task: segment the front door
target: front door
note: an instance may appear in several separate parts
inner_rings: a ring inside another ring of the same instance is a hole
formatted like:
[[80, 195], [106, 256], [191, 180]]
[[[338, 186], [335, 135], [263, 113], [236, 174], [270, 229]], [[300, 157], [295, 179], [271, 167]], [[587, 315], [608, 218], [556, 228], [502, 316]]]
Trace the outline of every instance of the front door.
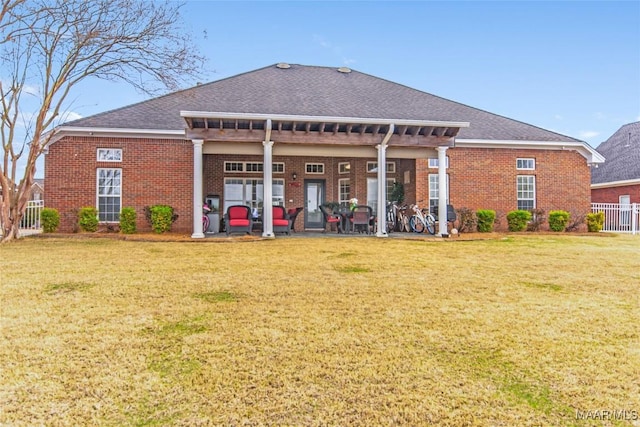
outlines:
[[325, 180], [305, 180], [304, 185], [305, 200], [304, 223], [305, 228], [313, 229], [312, 228], [320, 229], [324, 228], [324, 218], [319, 206], [325, 202]]

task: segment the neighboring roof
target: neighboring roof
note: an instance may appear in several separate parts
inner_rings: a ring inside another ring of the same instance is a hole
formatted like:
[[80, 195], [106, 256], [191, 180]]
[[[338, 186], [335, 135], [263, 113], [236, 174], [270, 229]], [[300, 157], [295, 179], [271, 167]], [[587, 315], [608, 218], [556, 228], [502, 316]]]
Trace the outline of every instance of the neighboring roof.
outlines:
[[592, 168], [592, 184], [613, 183], [634, 180], [640, 180], [640, 122], [629, 123], [623, 126], [608, 139], [595, 149], [606, 158], [605, 163], [599, 165], [598, 168]]
[[274, 64], [266, 67], [110, 111], [66, 123], [62, 127], [81, 128], [85, 127], [100, 128], [166, 130], [182, 130], [187, 126], [179, 111], [206, 111], [240, 113], [318, 116], [388, 119], [470, 122], [470, 127], [462, 129], [456, 138], [475, 140], [582, 142], [576, 139], [449, 100], [396, 83], [346, 68], [339, 69], [328, 67], [281, 64]]

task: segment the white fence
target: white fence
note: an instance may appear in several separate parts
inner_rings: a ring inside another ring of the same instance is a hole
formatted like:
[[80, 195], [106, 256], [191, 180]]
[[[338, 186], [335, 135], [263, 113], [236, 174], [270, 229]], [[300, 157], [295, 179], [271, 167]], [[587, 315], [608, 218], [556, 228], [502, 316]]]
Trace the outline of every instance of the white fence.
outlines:
[[605, 216], [604, 226], [602, 231], [609, 232], [627, 233], [634, 234], [640, 233], [640, 204], [635, 203], [631, 204], [607, 203], [592, 203], [592, 212], [604, 212]]
[[[40, 233], [42, 232], [41, 219], [41, 212], [44, 206], [44, 201], [42, 200], [27, 201], [27, 207], [24, 215], [20, 222], [19, 231], [19, 235], [23, 236]], [[2, 232], [0, 226], [0, 235]]]

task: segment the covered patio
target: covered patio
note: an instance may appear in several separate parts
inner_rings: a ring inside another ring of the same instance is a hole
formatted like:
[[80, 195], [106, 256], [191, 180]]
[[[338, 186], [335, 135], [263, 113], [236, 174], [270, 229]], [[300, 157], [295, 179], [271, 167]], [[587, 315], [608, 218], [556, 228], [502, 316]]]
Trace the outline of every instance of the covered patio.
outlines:
[[[448, 149], [455, 146], [455, 139], [461, 128], [469, 127], [469, 122], [344, 117], [192, 111], [181, 111], [180, 115], [187, 122], [186, 138], [193, 142], [193, 229], [192, 238], [205, 238], [202, 222], [203, 182], [203, 155], [208, 154], [260, 155], [263, 160], [263, 225], [262, 238], [275, 238], [272, 223], [273, 192], [273, 156], [326, 156], [352, 158], [377, 158], [377, 165], [386, 165], [387, 158], [410, 159], [426, 159], [435, 148], [438, 155], [439, 207], [438, 217], [446, 218], [447, 195], [446, 190], [446, 154]], [[386, 167], [377, 167], [378, 197], [376, 203], [376, 212], [386, 212]], [[376, 237], [387, 237], [384, 215], [377, 215]], [[440, 222], [437, 232], [441, 236], [447, 234], [447, 222]]]

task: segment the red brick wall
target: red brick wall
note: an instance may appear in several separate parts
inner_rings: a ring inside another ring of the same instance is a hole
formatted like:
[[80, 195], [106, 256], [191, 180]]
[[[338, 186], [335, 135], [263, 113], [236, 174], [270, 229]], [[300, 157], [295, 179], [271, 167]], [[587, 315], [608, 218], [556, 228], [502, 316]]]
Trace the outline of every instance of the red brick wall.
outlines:
[[630, 195], [630, 203], [640, 203], [640, 183], [635, 185], [631, 185], [615, 187], [592, 189], [591, 192], [592, 203], [619, 203], [619, 197], [622, 195]]
[[[543, 210], [547, 213], [551, 210], [565, 210], [577, 215], [590, 212], [590, 169], [584, 157], [573, 151], [456, 148], [447, 151], [450, 161], [450, 201], [456, 208], [465, 207], [475, 210], [480, 209], [494, 209], [500, 221], [498, 229], [506, 229], [507, 225], [505, 216], [508, 212], [517, 208], [516, 175], [536, 175], [536, 207]], [[516, 170], [516, 158], [535, 158], [535, 171]]]
[[[73, 212], [81, 206], [96, 206], [96, 169], [100, 167], [122, 167], [123, 185], [122, 206], [134, 206], [138, 214], [138, 230], [150, 230], [144, 218], [143, 207], [155, 204], [172, 205], [180, 217], [172, 229], [179, 232], [192, 232], [192, 166], [193, 148], [190, 141], [80, 137], [67, 137], [51, 146], [45, 162], [45, 171], [48, 206], [58, 209], [61, 215], [61, 231], [72, 231], [74, 224]], [[501, 219], [499, 229], [506, 229], [505, 214], [517, 208], [516, 175], [536, 175], [536, 206], [547, 211], [561, 209], [578, 214], [589, 212], [591, 199], [590, 182], [590, 170], [583, 156], [571, 151], [455, 148], [447, 151], [449, 162], [450, 201], [456, 208], [493, 209]], [[366, 161], [377, 161], [375, 157], [354, 159], [321, 157], [296, 157], [274, 156], [273, 162], [285, 162], [285, 174], [274, 173], [274, 178], [283, 178], [285, 182], [285, 206], [290, 207], [304, 206], [304, 179], [324, 179], [326, 183], [326, 201], [338, 201], [338, 178], [351, 178], [352, 195], [366, 204], [367, 178], [377, 176], [366, 172]], [[261, 173], [224, 174], [224, 161], [262, 162], [262, 156], [227, 155], [203, 155], [203, 195], [216, 194], [221, 197], [221, 207], [224, 202], [224, 177], [262, 177]], [[437, 169], [429, 169], [427, 159], [415, 160], [396, 160], [396, 173], [387, 176], [404, 183], [404, 172], [408, 170], [409, 182], [405, 184], [405, 201], [409, 204], [419, 200], [422, 205], [428, 204], [428, 174], [437, 174]], [[123, 163], [100, 163], [96, 161], [96, 148], [123, 148]], [[533, 171], [516, 171], [516, 161], [518, 157], [535, 158], [537, 168]], [[325, 174], [305, 174], [305, 163], [325, 163]], [[350, 174], [338, 175], [338, 162], [351, 162]], [[296, 180], [291, 179], [293, 171], [298, 175]]]
[[[96, 177], [98, 168], [122, 168], [122, 207], [135, 207], [137, 214], [137, 226], [140, 231], [151, 230], [144, 216], [143, 207], [158, 204], [171, 205], [179, 216], [171, 230], [178, 232], [192, 232], [193, 148], [191, 141], [84, 137], [66, 137], [50, 146], [45, 159], [45, 185], [47, 189], [47, 206], [58, 210], [61, 217], [60, 232], [70, 232], [74, 230], [76, 219], [74, 211], [85, 206], [96, 206]], [[121, 148], [123, 152], [123, 162], [97, 162], [97, 148]]]

